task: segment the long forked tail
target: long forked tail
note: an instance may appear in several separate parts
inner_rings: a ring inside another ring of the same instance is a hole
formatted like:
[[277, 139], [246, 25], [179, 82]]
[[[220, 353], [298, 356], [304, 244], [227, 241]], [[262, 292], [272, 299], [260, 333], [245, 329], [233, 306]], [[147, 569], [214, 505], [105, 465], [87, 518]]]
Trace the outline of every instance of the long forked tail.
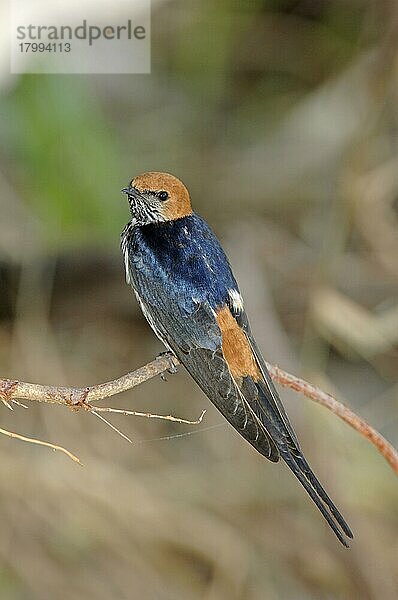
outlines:
[[322, 486], [309, 466], [302, 454], [297, 457], [287, 451], [279, 449], [282, 458], [300, 482], [320, 511], [339, 540], [345, 547], [349, 547], [345, 536], [352, 539], [353, 535], [351, 530], [347, 523]]
[[259, 398], [262, 401], [263, 415], [266, 415], [266, 423], [279, 452], [281, 457], [300, 482], [322, 514], [339, 540], [345, 547], [349, 547], [347, 542], [346, 537], [352, 539], [353, 535], [350, 528], [341, 514], [319, 481], [306, 460], [303, 454], [296, 436], [291, 435], [292, 426], [287, 427], [285, 422], [279, 412], [275, 409], [275, 405], [270, 400], [270, 390], [261, 382], [257, 382], [257, 387], [259, 394]]

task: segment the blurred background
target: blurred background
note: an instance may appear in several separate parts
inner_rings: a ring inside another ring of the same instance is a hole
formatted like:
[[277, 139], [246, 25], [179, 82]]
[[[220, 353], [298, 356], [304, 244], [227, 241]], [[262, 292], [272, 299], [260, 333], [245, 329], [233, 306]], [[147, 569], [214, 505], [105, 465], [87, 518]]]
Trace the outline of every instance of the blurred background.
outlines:
[[[163, 349], [144, 320], [125, 281], [118, 236], [129, 216], [126, 200], [119, 192], [134, 175], [149, 169], [176, 173], [189, 187], [196, 210], [210, 222], [227, 249], [242, 290], [255, 333], [267, 359], [331, 391], [382, 432], [396, 447], [398, 394], [398, 4], [392, 0], [152, 1], [152, 75], [66, 76], [44, 75], [10, 76], [5, 45], [0, 76], [0, 375], [40, 383], [84, 386], [114, 378], [153, 359]], [[398, 598], [398, 492], [396, 476], [374, 447], [332, 414], [299, 395], [280, 390], [310, 462], [351, 525], [356, 537], [349, 552], [341, 547], [291, 473], [262, 459], [230, 428], [182, 369], [165, 383], [159, 377], [106, 404], [194, 419], [206, 408], [205, 420], [199, 427], [114, 415], [111, 421], [133, 439], [132, 447], [93, 416], [47, 405], [1, 411], [1, 427], [60, 444], [75, 452], [85, 465], [83, 470], [61, 454], [0, 437], [1, 496], [0, 597], [8, 600], [60, 598], [131, 599], [389, 599]], [[113, 0], [115, 15], [130, 18], [132, 10], [127, 1]]]

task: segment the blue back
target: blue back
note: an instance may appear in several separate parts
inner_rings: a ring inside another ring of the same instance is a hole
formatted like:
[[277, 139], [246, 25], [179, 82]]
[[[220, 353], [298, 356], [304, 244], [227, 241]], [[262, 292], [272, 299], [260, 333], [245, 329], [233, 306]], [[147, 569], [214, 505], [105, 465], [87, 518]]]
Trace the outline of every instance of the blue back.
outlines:
[[207, 301], [213, 309], [224, 304], [227, 299], [227, 293], [229, 289], [239, 290], [233, 275], [228, 260], [215, 235], [206, 222], [196, 214], [173, 221], [153, 224], [133, 228], [130, 239], [130, 264], [136, 272], [133, 276], [141, 294], [151, 296], [144, 299], [156, 304], [157, 293], [166, 290], [170, 300], [175, 300], [180, 308], [191, 314], [199, 303]]

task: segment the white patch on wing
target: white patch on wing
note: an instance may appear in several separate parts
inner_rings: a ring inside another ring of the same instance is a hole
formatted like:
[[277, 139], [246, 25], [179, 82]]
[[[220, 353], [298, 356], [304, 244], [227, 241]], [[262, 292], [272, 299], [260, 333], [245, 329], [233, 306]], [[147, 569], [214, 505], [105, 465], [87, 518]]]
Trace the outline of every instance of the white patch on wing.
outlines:
[[132, 284], [132, 280], [130, 270], [129, 254], [128, 247], [128, 240], [127, 236], [123, 236], [121, 245], [122, 247], [122, 251], [124, 259], [125, 271], [126, 283], [130, 285]]
[[228, 295], [231, 301], [232, 306], [234, 310], [238, 312], [242, 312], [244, 308], [243, 300], [240, 294], [237, 290], [233, 289], [229, 289], [228, 291]]
[[130, 285], [132, 282], [130, 270], [129, 260], [128, 249], [126, 248], [124, 252], [125, 273], [126, 279], [126, 283]]

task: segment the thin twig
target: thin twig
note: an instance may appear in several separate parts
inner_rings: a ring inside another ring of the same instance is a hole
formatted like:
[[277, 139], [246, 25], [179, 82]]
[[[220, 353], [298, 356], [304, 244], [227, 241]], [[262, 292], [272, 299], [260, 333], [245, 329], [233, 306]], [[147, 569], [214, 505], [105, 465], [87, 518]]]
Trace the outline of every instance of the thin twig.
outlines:
[[[185, 420], [170, 416], [154, 415], [104, 407], [95, 407], [89, 404], [94, 401], [98, 401], [133, 388], [150, 379], [167, 371], [173, 371], [180, 362], [169, 353], [161, 356], [146, 365], [115, 380], [108, 382], [84, 388], [52, 386], [46, 386], [5, 379], [0, 379], [0, 398], [6, 405], [19, 399], [65, 405], [74, 410], [83, 409], [94, 413], [98, 417], [104, 419], [98, 412], [120, 412], [120, 414], [132, 414], [154, 418], [161, 418], [182, 423], [196, 424], [201, 422], [203, 415], [195, 422]], [[274, 381], [301, 393], [316, 402], [327, 408], [347, 423], [372, 443], [390, 464], [394, 471], [398, 474], [398, 453], [384, 437], [348, 408], [329, 394], [301, 379], [284, 371], [278, 367], [267, 363], [270, 374]]]
[[92, 413], [93, 414], [101, 420], [114, 431], [120, 436], [131, 444], [133, 444], [132, 440], [125, 434], [122, 432], [115, 426], [111, 423], [104, 417], [97, 412], [93, 410]]
[[112, 413], [121, 414], [127, 416], [135, 416], [165, 420], [179, 423], [183, 424], [196, 425], [201, 423], [206, 412], [206, 410], [202, 410], [201, 414], [198, 419], [194, 420], [189, 420], [181, 418], [176, 417], [171, 415], [160, 415], [151, 413], [134, 411], [107, 407], [101, 407], [93, 406], [90, 411], [96, 414], [105, 412]]
[[8, 437], [16, 439], [33, 444], [47, 447], [52, 449], [55, 451], [59, 451], [65, 454], [75, 462], [82, 466], [83, 466], [79, 458], [63, 447], [58, 445], [55, 445], [51, 443], [33, 438], [28, 437], [0, 428], [0, 433]]
[[393, 470], [398, 474], [398, 454], [394, 447], [377, 431], [363, 419], [342, 403], [326, 392], [302, 379], [288, 373], [276, 366], [267, 363], [268, 369], [273, 380], [284, 386], [299, 392], [319, 404], [327, 408], [352, 427], [372, 443], [389, 463]]

